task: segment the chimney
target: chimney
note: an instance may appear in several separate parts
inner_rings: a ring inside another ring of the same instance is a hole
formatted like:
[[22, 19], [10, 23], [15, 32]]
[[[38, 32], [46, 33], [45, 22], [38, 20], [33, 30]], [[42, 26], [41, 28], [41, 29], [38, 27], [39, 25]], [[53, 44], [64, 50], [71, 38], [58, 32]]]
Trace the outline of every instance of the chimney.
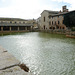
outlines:
[[68, 12], [67, 6], [66, 5], [62, 7], [62, 11], [64, 12]]
[[66, 13], [67, 12], [70, 10], [66, 9]]
[[66, 12], [66, 6], [63, 6], [62, 9], [63, 12]]

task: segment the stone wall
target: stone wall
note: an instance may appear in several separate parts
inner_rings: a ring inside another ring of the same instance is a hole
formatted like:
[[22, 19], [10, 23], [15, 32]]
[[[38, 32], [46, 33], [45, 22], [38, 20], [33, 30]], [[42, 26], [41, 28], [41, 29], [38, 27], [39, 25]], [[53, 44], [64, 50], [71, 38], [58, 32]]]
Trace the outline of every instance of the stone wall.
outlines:
[[49, 22], [49, 29], [66, 29], [66, 27], [63, 23], [64, 18], [63, 15], [60, 15], [56, 16], [50, 17]]
[[47, 30], [45, 29], [49, 29], [49, 17], [48, 19], [49, 13], [47, 11], [43, 11], [43, 13], [41, 15], [41, 27], [40, 25], [41, 29]]

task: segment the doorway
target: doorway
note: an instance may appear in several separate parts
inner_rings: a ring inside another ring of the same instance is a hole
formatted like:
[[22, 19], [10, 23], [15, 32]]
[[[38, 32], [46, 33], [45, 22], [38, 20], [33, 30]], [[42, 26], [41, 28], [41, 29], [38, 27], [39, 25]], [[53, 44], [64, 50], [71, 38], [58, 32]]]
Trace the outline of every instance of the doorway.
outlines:
[[45, 24], [44, 26], [44, 31], [45, 29]]

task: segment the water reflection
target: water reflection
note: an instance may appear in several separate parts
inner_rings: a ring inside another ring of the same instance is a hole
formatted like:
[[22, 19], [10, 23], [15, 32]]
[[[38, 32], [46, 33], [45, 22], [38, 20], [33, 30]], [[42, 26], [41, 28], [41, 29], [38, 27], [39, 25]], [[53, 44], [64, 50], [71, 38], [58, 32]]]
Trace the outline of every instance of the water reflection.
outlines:
[[74, 65], [75, 67], [74, 61], [75, 63], [75, 39], [66, 38], [64, 35], [52, 34], [46, 33], [32, 32], [34, 33], [30, 32], [32, 33], [26, 33], [14, 35], [12, 35], [0, 37], [0, 44], [4, 47], [11, 53], [21, 61], [28, 65], [30, 68], [31, 72], [37, 75], [51, 75], [49, 74], [54, 75], [75, 75], [74, 68], [75, 70]]

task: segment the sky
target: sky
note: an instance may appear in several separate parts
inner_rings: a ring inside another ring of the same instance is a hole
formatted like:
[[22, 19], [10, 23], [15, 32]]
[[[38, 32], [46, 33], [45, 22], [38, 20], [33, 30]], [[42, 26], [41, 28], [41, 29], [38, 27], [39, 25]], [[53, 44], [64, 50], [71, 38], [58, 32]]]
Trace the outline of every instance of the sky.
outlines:
[[40, 15], [43, 11], [44, 10], [49, 10], [58, 11], [62, 10], [62, 6], [67, 5], [67, 7], [71, 12], [71, 10], [75, 10], [75, 0], [0, 0], [0, 17], [4, 17], [15, 18], [30, 19], [38, 19], [36, 18], [40, 17]]

